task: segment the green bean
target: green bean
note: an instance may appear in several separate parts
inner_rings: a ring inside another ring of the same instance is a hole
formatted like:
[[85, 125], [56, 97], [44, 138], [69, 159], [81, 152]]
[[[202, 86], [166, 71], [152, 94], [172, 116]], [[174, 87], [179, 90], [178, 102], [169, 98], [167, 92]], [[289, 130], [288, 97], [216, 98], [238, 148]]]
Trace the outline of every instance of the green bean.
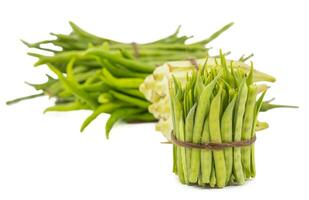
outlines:
[[[145, 98], [144, 94], [137, 89], [133, 88], [133, 89], [128, 88], [124, 88], [119, 85], [119, 82], [118, 85], [115, 85], [110, 82], [103, 77], [102, 79], [104, 80], [102, 82], [91, 85], [88, 86], [90, 87], [86, 87], [83, 89], [91, 91], [93, 89], [99, 90], [100, 89], [96, 87], [100, 87], [101, 84], [101, 90], [103, 91], [107, 91], [111, 89], [112, 88], [122, 93], [123, 93], [136, 97], [143, 99], [145, 99]], [[117, 80], [115, 80], [113, 81], [117, 82]]]
[[[210, 141], [216, 143], [222, 143], [220, 127], [220, 118], [221, 98], [222, 91], [221, 87], [219, 91], [217, 94], [214, 98], [211, 103], [209, 114], [209, 123]], [[214, 157], [217, 183], [218, 188], [219, 187], [224, 187], [226, 183], [226, 176], [227, 178], [226, 170], [226, 166], [225, 161], [224, 154], [223, 150], [214, 150], [213, 153]]]
[[85, 59], [90, 57], [82, 57], [81, 52], [79, 51], [67, 51], [65, 52], [57, 53], [56, 55], [50, 56], [46, 56], [34, 53], [28, 53], [28, 55], [33, 56], [39, 58], [39, 60], [33, 65], [36, 66], [37, 66], [49, 63], [66, 63], [71, 59], [74, 57], [77, 58], [81, 59], [83, 58]]
[[115, 98], [128, 103], [138, 106], [142, 108], [144, 108], [148, 109], [148, 108], [150, 104], [151, 103], [147, 101], [142, 99], [131, 96], [118, 92], [110, 90], [109, 92], [114, 96], [112, 97], [116, 97]]
[[224, 54], [223, 55], [221, 48], [220, 51], [220, 63], [224, 71], [225, 80], [228, 81], [226, 82], [233, 85], [233, 78], [231, 73], [228, 69], [226, 62], [226, 60]]
[[133, 54], [129, 53], [128, 50], [122, 49], [124, 48], [119, 48], [119, 50], [124, 58], [131, 59], [131, 60], [135, 60], [135, 56], [134, 58]]
[[172, 168], [173, 172], [173, 173], [178, 174], [177, 165], [177, 149], [176, 145], [173, 145], [173, 170]]
[[81, 85], [80, 88], [87, 92], [107, 92], [110, 88], [107, 84], [102, 81], [96, 83], [85, 85]]
[[120, 66], [116, 66], [116, 65], [112, 63], [107, 60], [103, 59], [100, 59], [101, 64], [102, 66], [107, 68], [112, 74], [118, 77], [127, 77], [140, 78], [144, 78], [150, 74], [143, 73], [140, 73], [132, 71], [129, 70]]
[[21, 97], [7, 101], [6, 103], [7, 105], [11, 105], [15, 103], [17, 103], [24, 100], [31, 99], [42, 96], [44, 96], [44, 93], [37, 93], [39, 94], [30, 95], [22, 97]]
[[[179, 122], [178, 119], [180, 119], [181, 111], [182, 111], [181, 104], [178, 98], [179, 98], [180, 93], [179, 92], [175, 94], [175, 97], [172, 104], [173, 105], [174, 121], [174, 127], [173, 125], [174, 131], [173, 129], [176, 138], [180, 140]], [[183, 172], [182, 161], [182, 156], [180, 147], [176, 145], [176, 150], [177, 158], [176, 162], [177, 168], [177, 173], [179, 177], [179, 179], [181, 183], [185, 183], [184, 170]], [[174, 80], [174, 87], [178, 87], [178, 82]]]
[[[173, 145], [173, 172], [179, 176], [179, 179], [182, 179], [181, 175], [179, 174], [178, 165], [178, 149], [177, 145]], [[176, 115], [177, 113], [175, 109], [175, 102], [174, 104], [175, 99], [173, 98], [171, 98], [170, 105], [171, 109], [172, 117], [173, 130], [171, 134], [174, 134], [176, 138], [176, 132], [177, 127], [176, 122]], [[175, 79], [173, 79], [168, 82], [169, 86], [169, 92], [170, 96], [175, 97], [176, 95], [175, 93], [177, 85]], [[174, 80], [174, 86], [172, 81], [172, 80]]]
[[114, 101], [115, 102], [111, 103], [104, 104], [96, 108], [91, 115], [89, 115], [83, 123], [80, 129], [81, 132], [83, 132], [86, 127], [94, 120], [96, 119], [96, 117], [102, 113], [110, 113], [117, 109], [121, 107], [130, 106], [130, 105], [124, 102], [120, 102]]
[[148, 44], [163, 43], [170, 43], [172, 39], [173, 42], [176, 37], [177, 39], [177, 36], [181, 27], [182, 26], [178, 26], [175, 32], [168, 36], [164, 38], [148, 43]]
[[154, 122], [159, 121], [152, 115], [154, 114], [152, 114], [147, 111], [146, 112], [138, 114], [134, 114], [127, 116], [123, 119], [126, 122], [131, 123], [148, 122]]
[[260, 110], [261, 112], [265, 112], [271, 109], [278, 108], [298, 108], [298, 106], [287, 105], [273, 104], [266, 102], [262, 102], [262, 105]]
[[114, 43], [118, 43], [118, 42], [108, 39], [97, 36], [87, 32], [86, 31], [82, 29], [74, 23], [71, 20], [69, 23], [75, 34], [76, 34], [84, 38], [86, 38], [99, 43], [108, 42]]
[[106, 133], [106, 138], [109, 139], [109, 137], [110, 131], [114, 124], [118, 121], [124, 118], [129, 115], [140, 113], [146, 110], [141, 108], [127, 107], [125, 107], [118, 110], [113, 111], [110, 116], [107, 122], [106, 123], [105, 129]]
[[[69, 96], [71, 97], [61, 98], [62, 97], [59, 98], [58, 96], [55, 102], [55, 105], [58, 105], [72, 102], [76, 101], [76, 98], [73, 96]], [[88, 105], [87, 107], [90, 109], [90, 108]]]
[[[262, 105], [263, 99], [266, 93], [266, 89], [259, 98], [256, 103], [255, 109], [254, 112], [254, 116], [253, 125], [251, 126], [256, 127], [257, 120], [258, 114], [260, 110]], [[256, 173], [255, 164], [255, 151], [254, 153], [255, 149], [254, 144], [252, 144], [251, 147], [251, 177], [255, 177]], [[255, 131], [253, 128], [252, 132], [252, 136], [251, 134], [252, 138], [255, 134]]]
[[[241, 140], [247, 140], [251, 138], [253, 126], [254, 116], [255, 104], [257, 92], [257, 90], [256, 86], [252, 85], [251, 84], [248, 88], [248, 92], [243, 121], [242, 134], [241, 138], [243, 139]], [[246, 178], [250, 178], [251, 174], [251, 165], [250, 161], [251, 157], [250, 146], [246, 146], [241, 149], [241, 154], [242, 164], [244, 172]]]
[[67, 80], [59, 70], [50, 64], [48, 64], [48, 67], [57, 75], [59, 79], [67, 88], [69, 90], [75, 95], [79, 98], [84, 101], [88, 104], [93, 108], [96, 108], [98, 104], [97, 103], [97, 102], [86, 93], [83, 90], [79, 89], [77, 85], [73, 82], [69, 80]]
[[[205, 183], [209, 183], [211, 178], [211, 172], [213, 163], [212, 162], [212, 151], [206, 149], [202, 149], [204, 150], [201, 150], [201, 170], [202, 182]], [[209, 143], [210, 141], [209, 121], [209, 118], [206, 118], [204, 125], [202, 137], [201, 142], [204, 143]]]
[[[238, 97], [234, 96], [231, 102], [229, 103], [224, 112], [221, 121], [221, 127], [222, 141], [225, 142], [232, 142], [233, 140], [233, 115], [236, 99]], [[230, 148], [228, 148], [224, 149], [225, 160], [226, 166], [226, 183], [230, 182], [230, 178], [232, 174], [233, 164], [233, 150], [231, 146]]]
[[203, 187], [207, 184], [203, 183], [201, 174], [198, 178], [198, 182], [196, 183], [200, 186]]
[[105, 83], [109, 85], [111, 85], [118, 88], [124, 88], [122, 89], [129, 88], [138, 88], [141, 83], [143, 83], [143, 79], [137, 78], [117, 78], [113, 77], [111, 73], [106, 69], [103, 69], [102, 72], [102, 78]]
[[[186, 115], [185, 124], [185, 141], [188, 142], [192, 142], [192, 137], [194, 122], [195, 113], [197, 105], [198, 104], [194, 104], [194, 105], [190, 110], [187, 116]], [[191, 148], [187, 148], [186, 151], [186, 158], [188, 173], [188, 175], [190, 171], [191, 155]]]
[[35, 88], [37, 90], [44, 90], [57, 82], [57, 80], [46, 74], [46, 75], [48, 79], [45, 83], [38, 84], [28, 83], [30, 82], [25, 82], [26, 84], [31, 86]]
[[230, 23], [224, 26], [220, 29], [214, 33], [208, 38], [204, 40], [194, 43], [192, 44], [200, 44], [205, 45], [207, 44], [216, 38], [225, 31], [231, 27], [234, 23], [232, 23], [234, 22]]
[[122, 57], [109, 52], [109, 51], [104, 50], [101, 48], [93, 48], [86, 50], [85, 55], [95, 55], [100, 57], [101, 58], [106, 59], [115, 63], [117, 63], [125, 67], [130, 70], [143, 73], [152, 73], [155, 68], [155, 66], [145, 64], [141, 62], [129, 59], [126, 59]]
[[24, 40], [21, 40], [21, 42], [27, 46], [29, 48], [34, 48], [45, 51], [55, 53], [61, 52], [60, 51], [48, 48], [45, 48], [40, 45], [43, 44], [48, 44], [53, 43], [56, 41], [54, 40], [44, 40], [39, 42], [33, 43], [29, 43]]
[[[188, 173], [186, 157], [186, 151], [185, 147], [178, 147], [180, 148], [181, 158], [182, 168], [184, 177], [184, 181], [185, 183], [189, 183], [188, 180]], [[180, 114], [178, 119], [178, 123], [179, 139], [181, 141], [185, 141], [185, 131], [183, 115], [183, 111], [181, 109]]]
[[136, 97], [146, 100], [144, 94], [142, 93], [137, 89], [128, 89], [116, 88], [115, 86], [115, 90], [119, 91], [126, 94]]
[[[235, 107], [234, 120], [234, 128], [235, 126], [234, 135], [234, 141], [241, 141], [241, 136], [243, 121], [243, 119], [247, 97], [248, 90], [245, 79], [242, 81], [239, 89]], [[241, 160], [241, 149], [238, 147], [234, 147], [234, 151], [233, 158], [234, 162], [233, 169], [236, 180], [239, 184], [243, 184], [245, 180], [244, 177], [242, 165]]]
[[[176, 126], [175, 113], [174, 98], [171, 98], [170, 101], [170, 110], [172, 121], [172, 126], [173, 128], [171, 134], [173, 134], [176, 138]], [[173, 145], [173, 168], [172, 166], [173, 173], [178, 174], [177, 165], [177, 147], [174, 143]], [[173, 79], [169, 79], [168, 85], [169, 89], [169, 95], [172, 97], [176, 97], [174, 96], [175, 90], [175, 85], [173, 85]]]
[[44, 110], [44, 113], [52, 111], [71, 111], [76, 110], [89, 109], [89, 107], [85, 105], [80, 103], [81, 102], [75, 101], [77, 102], [71, 102], [63, 104], [53, 106], [49, 107]]
[[79, 73], [75, 73], [75, 78], [77, 82], [81, 83], [86, 81], [90, 78], [97, 75], [98, 73], [100, 76], [101, 70], [102, 69], [94, 69], [84, 72]]
[[[216, 186], [216, 182], [217, 182], [216, 178], [216, 174], [215, 167], [216, 166], [212, 165], [211, 174], [209, 186], [210, 184], [210, 188], [211, 186], [212, 188]], [[214, 161], [213, 162], [214, 164]]]
[[[203, 89], [199, 97], [195, 116], [195, 122], [193, 130], [193, 135], [192, 139], [193, 143], [199, 143], [201, 139], [202, 131], [204, 122], [207, 114], [208, 114], [210, 105], [210, 100], [212, 92], [219, 76], [219, 74], [216, 78]], [[197, 182], [197, 178], [199, 174], [200, 170], [200, 150], [198, 149], [192, 149], [190, 172], [189, 176], [189, 180], [192, 184], [193, 183]]]

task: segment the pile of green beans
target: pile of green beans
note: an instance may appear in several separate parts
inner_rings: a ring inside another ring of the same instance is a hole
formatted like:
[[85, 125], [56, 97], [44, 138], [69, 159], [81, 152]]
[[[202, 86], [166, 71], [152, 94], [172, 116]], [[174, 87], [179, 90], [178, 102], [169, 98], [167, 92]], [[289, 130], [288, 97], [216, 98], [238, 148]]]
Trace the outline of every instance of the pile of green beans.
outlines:
[[[71, 54], [61, 53], [51, 57], [43, 56], [39, 57], [38, 64], [46, 64], [49, 68], [57, 77], [56, 82], [54, 82], [55, 79], [50, 78], [49, 82], [55, 83], [47, 87], [45, 92], [52, 96], [57, 97], [56, 105], [47, 108], [46, 111], [67, 111], [83, 109], [87, 109], [92, 110], [92, 114], [86, 118], [82, 125], [80, 130], [82, 131], [98, 116], [103, 113], [111, 114], [105, 126], [106, 132], [106, 137], [109, 138], [109, 134], [112, 127], [117, 121], [122, 120], [129, 122], [135, 121], [146, 122], [157, 120], [147, 111], [150, 104], [139, 90], [139, 86], [144, 80], [143, 78], [145, 74], [153, 70], [156, 66], [146, 65], [138, 61], [126, 58], [116, 52], [109, 50], [106, 44], [102, 47], [95, 47], [89, 48], [85, 51], [79, 51]], [[80, 69], [79, 62], [84, 60], [95, 61], [100, 64], [98, 68], [92, 71]], [[132, 76], [122, 76], [123, 73], [108, 67], [120, 67], [114, 69], [123, 69], [128, 71]], [[45, 83], [42, 85], [34, 85], [34, 87], [39, 88], [49, 84]], [[60, 63], [68, 63], [64, 68]], [[59, 88], [54, 85], [57, 84]]]
[[[248, 140], [254, 137], [257, 126], [257, 117], [262, 105], [262, 102], [267, 88], [261, 91], [257, 83], [253, 82], [253, 65], [248, 73], [240, 69], [236, 70], [226, 64], [225, 56], [221, 54], [221, 64], [214, 68], [208, 68], [206, 62], [203, 68], [198, 70], [187, 76], [187, 81], [185, 85], [181, 85], [181, 82], [175, 78], [171, 79], [170, 84], [170, 98], [172, 110], [173, 129], [173, 133], [176, 139], [183, 142], [198, 144], [213, 143], [217, 144], [236, 141], [243, 141]], [[229, 147], [218, 150], [191, 148], [173, 144], [173, 153], [174, 163], [173, 172], [178, 175], [180, 181], [184, 184], [195, 184], [200, 186], [217, 187], [221, 188], [231, 184], [242, 184], [256, 174], [255, 168], [254, 145], [239, 147]]]
[[233, 25], [233, 23], [229, 23], [213, 34], [208, 38], [197, 42], [188, 44], [186, 41], [192, 37], [184, 36], [178, 36], [179, 28], [172, 34], [164, 38], [151, 42], [143, 44], [131, 43], [124, 43], [94, 35], [85, 31], [72, 22], [69, 23], [73, 31], [69, 34], [50, 34], [57, 38], [33, 43], [24, 42], [29, 48], [54, 54], [49, 56], [32, 52], [28, 54], [39, 59], [34, 66], [47, 65], [56, 76], [47, 75], [48, 80], [41, 84], [35, 84], [27, 83], [37, 90], [42, 92], [37, 94], [19, 98], [7, 102], [7, 104], [12, 104], [22, 100], [34, 98], [45, 95], [56, 98], [55, 104], [44, 111], [69, 111], [85, 109], [92, 110], [92, 114], [85, 120], [81, 127], [82, 132], [96, 117], [102, 113], [110, 114], [110, 118], [106, 124], [106, 134], [107, 138], [112, 127], [117, 121], [122, 120], [129, 122], [147, 122], [156, 120], [148, 110], [150, 104], [139, 90], [139, 85], [144, 81], [145, 77], [151, 74], [158, 65], [170, 60], [181, 60], [204, 57], [208, 55], [208, 48], [205, 47], [207, 44]]

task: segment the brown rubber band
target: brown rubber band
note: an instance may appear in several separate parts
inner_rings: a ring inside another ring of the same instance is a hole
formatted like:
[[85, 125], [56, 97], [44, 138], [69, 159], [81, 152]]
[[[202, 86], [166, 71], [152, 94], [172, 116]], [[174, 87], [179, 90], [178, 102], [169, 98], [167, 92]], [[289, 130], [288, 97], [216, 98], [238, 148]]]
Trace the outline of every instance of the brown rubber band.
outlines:
[[189, 60], [191, 64], [195, 66], [196, 70], [200, 69], [199, 68], [198, 64], [196, 60], [197, 59], [191, 58], [187, 59]]
[[220, 143], [199, 143], [199, 144], [181, 141], [176, 139], [177, 138], [173, 135], [175, 134], [171, 134], [171, 142], [176, 145], [188, 148], [204, 149], [211, 150], [220, 150], [231, 147], [243, 147], [252, 145], [256, 140], [256, 136], [255, 135], [250, 139], [241, 141], [237, 141]]
[[140, 56], [139, 53], [138, 44], [136, 42], [132, 42], [131, 44], [133, 48], [135, 58], [138, 58]]

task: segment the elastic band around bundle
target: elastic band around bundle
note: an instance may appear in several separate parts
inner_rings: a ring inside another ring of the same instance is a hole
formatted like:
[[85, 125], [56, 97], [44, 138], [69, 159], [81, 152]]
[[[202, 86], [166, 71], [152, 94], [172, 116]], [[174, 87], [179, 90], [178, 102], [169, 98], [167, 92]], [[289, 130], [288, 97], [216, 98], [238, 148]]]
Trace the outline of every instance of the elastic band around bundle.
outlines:
[[254, 135], [251, 139], [240, 141], [227, 142], [219, 143], [211, 143], [213, 142], [205, 143], [198, 143], [200, 144], [194, 143], [186, 142], [178, 140], [174, 135], [175, 134], [171, 134], [171, 142], [176, 145], [188, 148], [204, 149], [211, 150], [222, 150], [226, 148], [235, 147], [243, 147], [252, 145], [256, 140], [256, 136]]

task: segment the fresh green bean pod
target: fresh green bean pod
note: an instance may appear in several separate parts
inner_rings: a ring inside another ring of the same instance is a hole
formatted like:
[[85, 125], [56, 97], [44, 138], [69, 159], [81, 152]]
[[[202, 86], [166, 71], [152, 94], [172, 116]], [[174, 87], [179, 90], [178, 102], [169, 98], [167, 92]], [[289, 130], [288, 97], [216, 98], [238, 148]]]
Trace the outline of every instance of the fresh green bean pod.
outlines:
[[109, 93], [112, 94], [113, 97], [121, 101], [126, 102], [139, 107], [143, 108], [148, 109], [148, 108], [150, 104], [148, 101], [138, 98], [131, 96], [115, 91], [110, 90]]
[[83, 132], [86, 127], [101, 114], [104, 113], [110, 113], [114, 111], [119, 108], [123, 107], [130, 106], [129, 104], [124, 102], [120, 102], [114, 101], [114, 102], [101, 105], [93, 111], [93, 113], [86, 118], [82, 125], [80, 129], [81, 132]]
[[[187, 116], [186, 115], [185, 124], [185, 141], [188, 142], [192, 142], [192, 137], [194, 122], [195, 113], [197, 105], [198, 104], [194, 104], [194, 105], [190, 110]], [[191, 148], [187, 148], [186, 151], [186, 159], [188, 172], [188, 176], [190, 174], [190, 170], [191, 156], [191, 152], [192, 152]]]
[[49, 64], [49, 68], [57, 75], [59, 79], [67, 88], [69, 90], [75, 95], [79, 98], [84, 101], [88, 104], [93, 108], [96, 108], [98, 105], [96, 101], [86, 93], [83, 90], [79, 89], [77, 85], [70, 80], [67, 80], [59, 70], [53, 66]]
[[[256, 103], [255, 110], [254, 109], [254, 114], [253, 127], [256, 127], [258, 114], [259, 113], [262, 106], [263, 100], [266, 93], [266, 89], [259, 98]], [[255, 147], [253, 143], [251, 146], [251, 177], [255, 177], [256, 173], [255, 162]], [[253, 137], [255, 135], [255, 131], [253, 128], [251, 135]]]
[[[218, 75], [216, 79], [215, 79], [204, 88], [203, 89], [199, 97], [195, 117], [195, 122], [193, 130], [193, 135], [192, 139], [193, 143], [200, 143], [201, 139], [202, 131], [204, 122], [207, 115], [209, 111], [210, 105], [210, 100], [212, 92], [219, 76]], [[189, 182], [193, 183], [197, 182], [197, 179], [200, 172], [200, 150], [198, 149], [192, 149], [191, 162], [189, 178]]]
[[[183, 127], [181, 127], [180, 128], [179, 123], [178, 119], [180, 119], [182, 112], [181, 104], [179, 101], [178, 96], [181, 94], [177, 93], [179, 94], [176, 94], [176, 98], [175, 98], [173, 103], [174, 107], [175, 124], [174, 128], [175, 134], [176, 139], [180, 140], [180, 133], [179, 129]], [[177, 146], [176, 145], [177, 152], [176, 150], [177, 156], [177, 173], [179, 177], [180, 182], [185, 183], [185, 177], [183, 169], [183, 164], [181, 147]]]
[[71, 102], [63, 104], [56, 105], [49, 107], [44, 110], [44, 113], [54, 111], [71, 111], [76, 110], [89, 109], [89, 107], [85, 105], [80, 103], [81, 102], [75, 101], [77, 102]]
[[156, 122], [157, 120], [152, 114], [146, 111], [146, 112], [136, 114], [132, 114], [124, 117], [126, 118], [122, 119], [126, 122], [131, 123], [148, 122]]
[[[221, 121], [221, 127], [222, 141], [225, 142], [232, 142], [233, 140], [233, 116], [235, 104], [237, 96], [236, 97], [235, 95], [226, 108], [223, 114]], [[224, 149], [224, 153], [226, 166], [226, 181], [227, 183], [230, 182], [230, 178], [232, 174], [233, 164], [233, 148], [231, 147]]]
[[140, 78], [144, 78], [150, 74], [144, 73], [140, 73], [132, 71], [129, 70], [120, 66], [118, 66], [108, 61], [109, 60], [100, 59], [101, 66], [107, 68], [107, 70], [111, 72], [114, 76], [119, 77], [123, 77]]
[[[248, 88], [248, 93], [245, 110], [243, 121], [242, 134], [241, 138], [243, 139], [241, 140], [246, 140], [250, 139], [252, 135], [252, 131], [254, 128], [253, 124], [254, 118], [255, 105], [257, 93], [257, 89], [255, 85], [250, 85]], [[251, 151], [251, 146], [246, 146], [241, 149], [241, 154], [242, 164], [245, 176], [247, 179], [250, 178], [251, 174], [251, 154], [250, 149]]]
[[102, 78], [105, 83], [111, 86], [112, 86], [125, 89], [126, 88], [138, 88], [140, 84], [144, 81], [144, 79], [138, 78], [117, 78], [113, 77], [111, 73], [106, 69], [104, 68], [102, 71]]
[[[170, 107], [172, 115], [173, 132], [170, 134], [174, 134], [176, 138], [176, 129], [177, 129], [175, 117], [176, 117], [174, 101], [175, 101], [174, 98], [171, 98], [170, 103]], [[178, 154], [177, 149], [179, 148], [175, 145], [173, 145], [173, 172], [178, 175], [177, 162], [178, 164], [178, 157], [177, 159]], [[175, 89], [173, 88], [177, 86], [175, 84], [174, 87], [172, 87], [173, 83], [171, 79], [168, 84], [169, 84], [169, 94], [171, 97], [175, 97]]]
[[[239, 89], [235, 107], [234, 120], [234, 128], [235, 126], [234, 135], [234, 141], [241, 141], [241, 136], [243, 121], [243, 119], [247, 97], [248, 89], [245, 79], [243, 79]], [[233, 168], [234, 173], [233, 173], [236, 179], [237, 183], [242, 184], [246, 181], [244, 176], [243, 169], [241, 161], [241, 151], [240, 147], [234, 147], [233, 159], [234, 163]]]
[[[219, 91], [217, 94], [214, 98], [211, 103], [209, 114], [209, 123], [210, 141], [216, 143], [222, 143], [220, 125], [220, 118], [221, 98], [222, 91], [221, 87]], [[224, 187], [226, 184], [226, 176], [227, 178], [225, 159], [223, 150], [214, 150], [213, 152], [214, 158], [215, 164], [214, 162], [215, 167], [216, 177], [216, 182], [218, 187]]]
[[[217, 183], [216, 176], [216, 172], [215, 167], [216, 166], [212, 165], [211, 176], [209, 185], [211, 186], [209, 187], [213, 187], [212, 188], [216, 186], [216, 181]], [[213, 162], [214, 164], [214, 159]]]
[[[188, 173], [186, 157], [186, 151], [185, 147], [178, 147], [180, 148], [181, 160], [182, 169], [184, 178], [184, 183], [189, 183], [188, 180]], [[183, 115], [183, 111], [181, 110], [178, 120], [178, 125], [179, 125], [178, 129], [179, 133], [179, 140], [181, 141], [185, 141], [185, 131]]]
[[110, 116], [105, 126], [106, 134], [106, 138], [109, 139], [110, 131], [114, 124], [118, 121], [125, 118], [130, 115], [135, 114], [141, 113], [142, 112], [146, 110], [141, 108], [128, 107], [124, 107], [118, 110], [113, 111]]
[[146, 100], [144, 94], [142, 93], [137, 89], [127, 89], [117, 88], [115, 87], [114, 89], [122, 93], [135, 97], [145, 100]]
[[15, 103], [17, 103], [24, 100], [36, 98], [42, 96], [44, 96], [44, 93], [40, 93], [36, 94], [25, 96], [10, 100], [6, 102], [7, 105], [11, 105]]
[[152, 73], [155, 68], [155, 66], [145, 64], [141, 62], [132, 60], [131, 59], [127, 59], [117, 55], [109, 52], [109, 51], [104, 50], [101, 48], [91, 48], [87, 50], [86, 49], [85, 55], [95, 55], [100, 57], [101, 58], [106, 59], [115, 63], [117, 63], [129, 69], [130, 70], [142, 73]]
[[[212, 155], [212, 151], [211, 151], [207, 149], [203, 149], [202, 151], [201, 149], [201, 172], [202, 182], [206, 184], [206, 183], [210, 183], [212, 166], [213, 165], [212, 161], [213, 159]], [[206, 118], [204, 124], [202, 136], [201, 142], [203, 143], [207, 143], [210, 142], [210, 137], [209, 122], [209, 118]]]

